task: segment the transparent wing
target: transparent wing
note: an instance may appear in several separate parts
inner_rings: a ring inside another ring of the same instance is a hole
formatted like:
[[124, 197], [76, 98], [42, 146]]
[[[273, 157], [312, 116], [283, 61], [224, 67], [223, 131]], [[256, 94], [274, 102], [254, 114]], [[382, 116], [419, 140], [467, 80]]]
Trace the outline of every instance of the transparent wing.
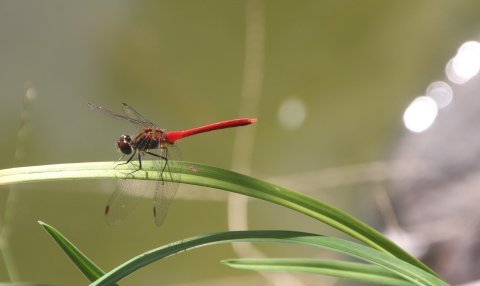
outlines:
[[[132, 173], [131, 171], [126, 171], [124, 179], [118, 181], [118, 187], [111, 196], [105, 208], [105, 217], [108, 224], [115, 225], [120, 224], [136, 206], [138, 202], [138, 198], [141, 197], [148, 196], [153, 197], [155, 190], [157, 189], [158, 181], [146, 180], [139, 180], [139, 176], [145, 174], [146, 178], [149, 175], [142, 172], [136, 172], [140, 170], [140, 163], [138, 160], [142, 159], [144, 152], [133, 154], [137, 160], [132, 160], [130, 164], [137, 166], [138, 170]], [[146, 136], [143, 140], [149, 140]]]
[[164, 148], [159, 149], [159, 155], [168, 159], [166, 160], [156, 160], [154, 164], [157, 164], [156, 168], [161, 172], [163, 180], [158, 182], [158, 187], [155, 192], [153, 203], [153, 210], [155, 223], [157, 226], [161, 226], [168, 212], [170, 205], [174, 198], [179, 185], [177, 181], [180, 177], [181, 170], [178, 161], [182, 158], [179, 149], [172, 145], [168, 145]]
[[132, 108], [132, 107], [125, 103], [122, 103], [122, 107], [124, 112], [126, 116], [132, 120], [136, 121], [143, 122], [144, 126], [154, 127], [159, 126], [145, 118], [140, 114]]
[[115, 119], [121, 120], [125, 120], [137, 126], [142, 127], [147, 127], [145, 126], [153, 127], [153, 126], [149, 124], [154, 124], [149, 121], [145, 121], [139, 120], [144, 117], [139, 118], [135, 117], [131, 117], [123, 115], [117, 114], [103, 107], [95, 105], [95, 104], [89, 102], [87, 104], [91, 110], [102, 113], [105, 115]]
[[150, 181], [130, 179], [131, 175], [127, 174], [125, 179], [120, 180], [117, 187], [114, 192], [110, 197], [105, 208], [105, 219], [107, 224], [114, 225], [120, 224], [136, 206], [140, 197], [144, 197], [148, 190], [155, 187], [151, 185], [158, 183], [154, 181]]
[[[182, 158], [180, 152], [174, 145], [169, 145], [168, 147], [149, 151], [152, 153], [163, 157], [161, 158], [152, 155], [155, 172], [159, 172], [162, 176], [163, 180], [144, 180], [132, 179], [134, 175], [138, 178], [138, 174], [133, 174], [127, 173], [125, 179], [119, 181], [117, 188], [111, 196], [105, 208], [105, 218], [107, 223], [111, 225], [117, 225], [121, 223], [136, 206], [140, 197], [153, 197], [153, 212], [155, 224], [161, 226], [168, 212], [169, 207], [175, 196], [177, 190], [179, 186], [179, 182], [173, 182], [180, 178], [180, 167], [177, 161]], [[161, 159], [166, 157], [167, 160]], [[147, 154], [144, 156], [151, 156]]]

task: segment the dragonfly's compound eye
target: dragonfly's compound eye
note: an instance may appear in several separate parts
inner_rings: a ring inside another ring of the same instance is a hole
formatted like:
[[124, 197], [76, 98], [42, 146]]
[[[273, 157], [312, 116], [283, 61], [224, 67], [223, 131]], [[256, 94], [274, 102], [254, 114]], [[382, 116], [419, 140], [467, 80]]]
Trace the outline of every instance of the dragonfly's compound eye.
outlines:
[[122, 135], [117, 142], [116, 146], [118, 151], [123, 154], [126, 155], [128, 155], [132, 153], [131, 138], [129, 135]]

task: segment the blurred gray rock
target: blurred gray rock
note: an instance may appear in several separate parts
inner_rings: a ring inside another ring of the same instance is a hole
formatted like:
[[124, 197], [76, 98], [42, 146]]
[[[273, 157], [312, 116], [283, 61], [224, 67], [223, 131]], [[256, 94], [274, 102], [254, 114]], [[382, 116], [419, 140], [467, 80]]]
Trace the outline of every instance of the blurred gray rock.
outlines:
[[410, 177], [403, 177], [399, 173], [399, 179], [390, 181], [389, 189], [395, 211], [404, 230], [420, 244], [427, 246], [427, 250], [420, 258], [454, 285], [480, 279], [480, 109], [480, 77], [477, 76], [464, 85], [453, 85], [454, 97], [450, 105], [440, 110], [437, 119], [429, 129], [419, 134], [411, 133], [405, 134], [393, 151], [393, 159], [409, 162], [410, 173], [418, 171], [418, 176]]

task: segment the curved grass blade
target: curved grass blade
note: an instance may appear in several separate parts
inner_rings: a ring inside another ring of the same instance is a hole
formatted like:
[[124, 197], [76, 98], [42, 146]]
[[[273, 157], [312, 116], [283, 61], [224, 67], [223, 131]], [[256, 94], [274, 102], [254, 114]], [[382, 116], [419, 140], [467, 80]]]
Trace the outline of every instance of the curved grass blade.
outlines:
[[300, 272], [325, 275], [376, 284], [399, 286], [410, 286], [414, 284], [377, 265], [340, 261], [316, 259], [300, 259], [288, 258], [270, 259], [231, 259], [223, 260], [222, 263], [234, 268], [247, 270], [264, 271], [277, 271]]
[[321, 236], [309, 233], [290, 231], [232, 231], [205, 235], [179, 241], [146, 252], [124, 263], [106, 274], [90, 285], [110, 285], [116, 282], [137, 270], [149, 264], [166, 257], [195, 248], [201, 247], [214, 244], [237, 242], [253, 242], [258, 243], [262, 242], [298, 244], [328, 249], [348, 255], [380, 266], [405, 279], [416, 285], [427, 286], [443, 286], [447, 284], [435, 276], [419, 268], [397, 258], [369, 247], [352, 242], [337, 238]]
[[[190, 162], [177, 162], [178, 169], [171, 171], [181, 173], [179, 182], [184, 183], [220, 189], [237, 193], [268, 201], [294, 210], [323, 222], [377, 249], [397, 257], [429, 272], [436, 275], [430, 268], [402, 249], [380, 233], [366, 224], [352, 216], [334, 207], [309, 196], [244, 175], [235, 172]], [[123, 178], [125, 170], [136, 170], [135, 166], [128, 164], [118, 166], [111, 162], [96, 162], [92, 163], [65, 164], [28, 167], [0, 170], [0, 185], [7, 184], [42, 181], [47, 180], [67, 180], [88, 178], [99, 179]], [[158, 173], [148, 171], [153, 171], [153, 162], [144, 161], [142, 169], [133, 174], [134, 179], [143, 179], [158, 180]]]
[[100, 277], [104, 275], [104, 271], [96, 265], [84, 254], [72, 243], [53, 227], [41, 221], [37, 222], [46, 230], [69, 257], [72, 261], [82, 272], [90, 281], [94, 281]]

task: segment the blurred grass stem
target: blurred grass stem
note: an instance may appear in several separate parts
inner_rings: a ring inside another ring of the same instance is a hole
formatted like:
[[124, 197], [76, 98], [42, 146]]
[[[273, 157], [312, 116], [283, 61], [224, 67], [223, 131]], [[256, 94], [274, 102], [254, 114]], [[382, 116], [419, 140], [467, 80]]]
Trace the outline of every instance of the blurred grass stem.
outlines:
[[[12, 227], [15, 214], [16, 207], [19, 199], [18, 192], [14, 191], [15, 185], [10, 185], [6, 197], [2, 220], [0, 226], [0, 251], [6, 268], [6, 272], [10, 281], [15, 282], [20, 280], [20, 275], [17, 268], [17, 264], [14, 257], [10, 243], [13, 231]], [[20, 116], [20, 124], [17, 136], [17, 141], [13, 161], [13, 166], [18, 166], [23, 158], [24, 151], [21, 149], [24, 144], [24, 136], [27, 130], [29, 110], [32, 102], [37, 95], [35, 89], [27, 83], [25, 94], [23, 98], [22, 110]]]
[[[266, 31], [265, 24], [265, 4], [264, 0], [247, 0], [245, 10], [246, 15], [245, 26], [245, 50], [244, 67], [240, 101], [239, 113], [241, 116], [248, 115], [257, 116], [259, 109], [259, 105], [262, 94], [262, 89], [264, 74], [265, 48]], [[251, 169], [256, 129], [257, 127], [245, 129], [237, 129], [235, 135], [233, 150], [232, 169], [248, 175], [251, 175]], [[237, 194], [231, 193], [228, 196], [228, 220], [229, 230], [248, 230], [248, 197]], [[289, 273], [264, 273], [260, 274], [275, 285], [304, 285]], [[234, 251], [241, 257], [266, 257], [263, 253], [251, 243], [247, 243], [240, 244], [232, 244]]]

